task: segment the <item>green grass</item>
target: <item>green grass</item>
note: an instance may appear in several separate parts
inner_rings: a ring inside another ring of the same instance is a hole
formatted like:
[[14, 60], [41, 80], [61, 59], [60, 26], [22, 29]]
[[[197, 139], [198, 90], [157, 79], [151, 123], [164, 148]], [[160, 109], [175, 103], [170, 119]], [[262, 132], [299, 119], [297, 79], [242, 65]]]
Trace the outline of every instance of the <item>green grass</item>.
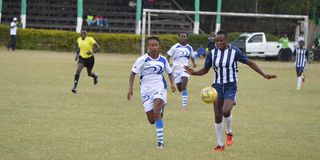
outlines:
[[[0, 160], [22, 160], [64, 159], [68, 160], [115, 159], [135, 159], [139, 160], [160, 159], [172, 160], [239, 159], [245, 160], [268, 159], [274, 160], [281, 159], [319, 159], [320, 137], [320, 107], [320, 63], [309, 65], [306, 72], [307, 80], [300, 91], [296, 90], [296, 77], [293, 63], [266, 62], [256, 61], [265, 71], [280, 76], [275, 80], [265, 80], [248, 67], [243, 65], [239, 65], [239, 88], [238, 101], [233, 111], [234, 121], [233, 125], [235, 144], [231, 147], [227, 147], [224, 153], [210, 153], [211, 149], [215, 147], [216, 141], [215, 131], [213, 127], [213, 111], [212, 106], [201, 103], [199, 95], [202, 88], [211, 84], [213, 75], [212, 71], [204, 77], [191, 77], [188, 87], [189, 91], [189, 111], [185, 113], [180, 111], [180, 94], [168, 92], [168, 104], [165, 114], [165, 136], [166, 148], [162, 150], [156, 149], [156, 138], [154, 126], [148, 124], [139, 96], [138, 76], [135, 80], [133, 101], [127, 101], [128, 79], [132, 66], [138, 55], [97, 54], [94, 71], [98, 72], [100, 77], [98, 86], [94, 86], [91, 78], [86, 76], [86, 72], [82, 72], [77, 95], [71, 93], [74, 73], [76, 68], [73, 53], [59, 53], [55, 52], [18, 50], [14, 52], [9, 52], [0, 47]], [[197, 62], [202, 67], [203, 60]]]

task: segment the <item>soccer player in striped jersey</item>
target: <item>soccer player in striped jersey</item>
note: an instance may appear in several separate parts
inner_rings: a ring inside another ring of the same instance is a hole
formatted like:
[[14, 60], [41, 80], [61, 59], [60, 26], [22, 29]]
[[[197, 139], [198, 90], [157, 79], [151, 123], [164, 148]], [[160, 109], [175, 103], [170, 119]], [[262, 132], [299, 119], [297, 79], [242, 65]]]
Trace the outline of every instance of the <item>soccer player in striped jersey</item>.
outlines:
[[88, 76], [92, 77], [94, 81], [94, 85], [96, 85], [98, 82], [98, 75], [93, 72], [92, 71], [95, 61], [93, 53], [95, 53], [99, 51], [100, 49], [100, 47], [96, 41], [91, 37], [87, 37], [86, 35], [86, 31], [84, 30], [82, 31], [81, 32], [81, 37], [78, 38], [76, 43], [77, 53], [75, 59], [76, 62], [78, 59], [77, 69], [74, 78], [74, 86], [72, 90], [71, 91], [75, 94], [77, 94], [77, 87], [80, 76], [80, 74], [83, 68], [86, 67]]
[[172, 46], [168, 52], [167, 53], [167, 58], [170, 63], [170, 57], [172, 57], [173, 58], [172, 67], [176, 85], [181, 95], [182, 111], [186, 111], [188, 100], [187, 84], [188, 82], [189, 74], [184, 71], [183, 67], [185, 66], [189, 66], [189, 60], [191, 57], [191, 61], [193, 65], [193, 67], [197, 67], [192, 56], [193, 50], [193, 48], [187, 43], [188, 39], [188, 37], [187, 33], [183, 32], [178, 34], [179, 40], [179, 42]]
[[200, 76], [206, 74], [210, 69], [212, 67], [215, 73], [214, 81], [212, 86], [217, 90], [218, 94], [217, 101], [213, 102], [213, 106], [215, 114], [215, 126], [217, 138], [218, 145], [213, 151], [224, 151], [223, 126], [223, 122], [222, 124], [223, 117], [226, 124], [226, 144], [230, 146], [233, 144], [232, 123], [232, 116], [231, 111], [235, 102], [237, 89], [237, 67], [236, 63], [239, 62], [246, 64], [266, 79], [276, 78], [276, 76], [274, 75], [265, 74], [259, 67], [256, 63], [248, 59], [246, 55], [241, 52], [239, 48], [228, 44], [227, 39], [227, 33], [224, 31], [218, 31], [216, 34], [216, 47], [207, 55], [204, 66], [201, 70], [195, 71], [189, 67], [184, 67], [190, 75], [195, 75]]
[[175, 92], [174, 79], [172, 75], [172, 69], [169, 64], [166, 58], [159, 54], [160, 42], [159, 38], [155, 37], [149, 37], [146, 41], [147, 45], [148, 53], [144, 55], [137, 59], [132, 68], [132, 71], [129, 78], [129, 89], [127, 95], [127, 99], [130, 100], [133, 94], [133, 84], [136, 73], [140, 75], [140, 86], [141, 98], [147, 118], [151, 125], [155, 123], [156, 128], [156, 132], [158, 140], [158, 148], [164, 148], [163, 131], [163, 114], [164, 108], [167, 102], [167, 85], [164, 77], [162, 72], [166, 72], [169, 76], [170, 83], [172, 92]]
[[299, 48], [296, 48], [293, 53], [294, 58], [295, 56], [295, 61], [296, 73], [298, 78], [297, 79], [297, 90], [299, 90], [301, 89], [301, 85], [305, 78], [303, 74], [305, 66], [306, 66], [306, 62], [308, 61], [308, 53], [307, 49], [304, 48], [304, 41], [302, 40], [300, 41], [299, 42]]

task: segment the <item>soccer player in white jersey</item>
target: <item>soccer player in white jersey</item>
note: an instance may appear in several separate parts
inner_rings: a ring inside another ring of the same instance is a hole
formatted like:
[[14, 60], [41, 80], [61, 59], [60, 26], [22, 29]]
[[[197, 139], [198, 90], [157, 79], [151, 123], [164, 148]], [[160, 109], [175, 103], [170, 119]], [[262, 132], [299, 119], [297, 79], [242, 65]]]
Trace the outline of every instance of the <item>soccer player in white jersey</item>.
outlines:
[[296, 48], [293, 53], [294, 58], [295, 56], [295, 61], [296, 73], [298, 78], [297, 79], [297, 90], [300, 90], [302, 82], [304, 82], [305, 78], [303, 74], [305, 66], [306, 66], [306, 62], [308, 61], [308, 53], [307, 49], [304, 48], [304, 41], [302, 40], [300, 41], [299, 42], [299, 48]]
[[223, 117], [226, 124], [226, 144], [230, 146], [233, 144], [232, 123], [232, 116], [231, 111], [235, 102], [236, 95], [237, 89], [237, 61], [246, 64], [266, 79], [276, 78], [276, 76], [274, 75], [265, 74], [259, 67], [256, 63], [248, 59], [246, 55], [241, 52], [239, 48], [228, 44], [227, 39], [227, 33], [224, 31], [218, 31], [216, 34], [216, 39], [215, 39], [217, 47], [215, 48], [207, 55], [204, 66], [201, 70], [195, 71], [189, 67], [185, 67], [186, 71], [191, 75], [195, 75], [200, 76], [206, 74], [210, 69], [212, 67], [215, 73], [214, 81], [212, 86], [217, 90], [218, 94], [217, 101], [213, 102], [213, 106], [215, 114], [215, 126], [217, 138], [218, 146], [212, 150], [218, 152], [224, 150], [223, 127], [223, 122], [222, 124]]
[[179, 40], [179, 42], [172, 46], [168, 52], [167, 53], [167, 58], [169, 62], [171, 57], [173, 58], [172, 67], [176, 85], [181, 95], [182, 111], [186, 111], [188, 99], [187, 85], [189, 76], [189, 74], [184, 71], [183, 67], [185, 66], [189, 66], [189, 60], [191, 57], [191, 61], [193, 65], [193, 67], [197, 67], [192, 56], [193, 50], [193, 49], [188, 43], [187, 45], [188, 37], [187, 33], [182, 32], [178, 34]]
[[165, 79], [163, 75], [164, 70], [169, 76], [170, 83], [172, 92], [175, 92], [174, 79], [172, 75], [172, 69], [169, 64], [166, 58], [159, 54], [159, 47], [160, 40], [156, 37], [149, 37], [146, 41], [147, 45], [148, 53], [144, 55], [137, 59], [132, 68], [129, 80], [129, 90], [127, 94], [127, 99], [130, 100], [133, 94], [133, 84], [135, 75], [138, 74], [140, 75], [140, 86], [141, 98], [148, 120], [151, 124], [155, 124], [156, 128], [156, 132], [158, 140], [158, 148], [164, 148], [163, 133], [163, 120], [162, 120], [164, 108], [167, 102], [167, 87]]

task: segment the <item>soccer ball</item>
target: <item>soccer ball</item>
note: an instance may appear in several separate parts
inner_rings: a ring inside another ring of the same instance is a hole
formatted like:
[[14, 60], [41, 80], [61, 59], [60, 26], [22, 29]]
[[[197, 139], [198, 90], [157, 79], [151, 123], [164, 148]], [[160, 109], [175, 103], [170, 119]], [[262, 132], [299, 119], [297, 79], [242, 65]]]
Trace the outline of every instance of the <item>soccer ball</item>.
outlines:
[[213, 103], [217, 98], [218, 93], [217, 92], [213, 87], [209, 86], [201, 90], [201, 97], [203, 102], [206, 103]]

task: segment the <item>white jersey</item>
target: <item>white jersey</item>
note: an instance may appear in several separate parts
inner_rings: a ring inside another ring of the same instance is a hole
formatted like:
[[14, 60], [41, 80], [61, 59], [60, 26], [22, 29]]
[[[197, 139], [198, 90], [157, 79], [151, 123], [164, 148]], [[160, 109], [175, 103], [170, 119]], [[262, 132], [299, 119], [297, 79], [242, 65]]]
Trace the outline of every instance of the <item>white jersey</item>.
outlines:
[[168, 63], [167, 59], [164, 56], [160, 55], [157, 59], [152, 59], [148, 54], [144, 54], [144, 55], [137, 59], [135, 63], [132, 68], [132, 72], [133, 72], [140, 75], [140, 84], [141, 92], [145, 92], [143, 91], [146, 90], [153, 88], [162, 89], [166, 89], [167, 87], [165, 79], [162, 73], [165, 71], [169, 74], [173, 73], [172, 72], [172, 69]]
[[16, 35], [17, 31], [17, 29], [16, 22], [13, 21], [12, 23], [11, 21], [10, 28], [11, 26], [10, 31], [10, 35]]
[[174, 45], [173, 45], [167, 53], [167, 54], [173, 58], [173, 62], [172, 65], [175, 66], [177, 65], [182, 66], [188, 66], [189, 64], [189, 59], [193, 52], [193, 48], [188, 44], [187, 44], [184, 46], [179, 43], [178, 43]]

